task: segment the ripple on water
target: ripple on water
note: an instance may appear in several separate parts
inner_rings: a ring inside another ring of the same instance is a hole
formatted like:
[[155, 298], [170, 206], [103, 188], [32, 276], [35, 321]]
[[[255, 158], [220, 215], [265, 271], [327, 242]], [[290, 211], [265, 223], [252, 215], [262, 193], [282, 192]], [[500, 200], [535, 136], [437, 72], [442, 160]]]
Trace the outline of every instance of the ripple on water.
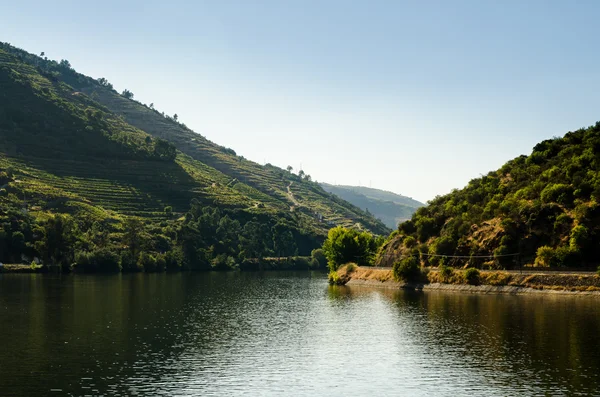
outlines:
[[451, 396], [598, 395], [600, 380], [600, 312], [595, 300], [567, 297], [527, 297], [398, 292], [372, 289], [328, 287], [322, 275], [271, 273], [234, 274], [134, 275], [115, 278], [48, 278], [31, 286], [24, 280], [16, 287], [0, 277], [0, 324], [15, 324], [11, 327], [0, 327], [0, 340], [12, 341], [0, 353], [0, 395], [44, 395], [54, 389], [56, 394], [165, 395], [270, 395], [274, 396], [355, 395]]

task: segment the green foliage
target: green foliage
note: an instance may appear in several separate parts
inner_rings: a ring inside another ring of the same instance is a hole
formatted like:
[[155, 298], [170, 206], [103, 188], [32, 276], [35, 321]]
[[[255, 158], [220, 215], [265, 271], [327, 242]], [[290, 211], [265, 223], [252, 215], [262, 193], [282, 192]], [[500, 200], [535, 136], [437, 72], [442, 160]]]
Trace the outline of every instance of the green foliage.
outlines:
[[337, 227], [330, 230], [322, 248], [327, 259], [329, 268], [335, 271], [340, 266], [346, 263], [355, 262], [361, 266], [370, 265], [374, 256], [376, 247], [373, 236], [366, 232], [360, 232], [353, 229], [349, 229], [341, 227]]
[[327, 268], [328, 264], [326, 256], [322, 248], [317, 248], [319, 249], [314, 249], [311, 253], [311, 255], [312, 259], [316, 262], [316, 266], [313, 267], [318, 268]]
[[334, 270], [330, 270], [330, 271], [328, 274], [328, 281], [330, 285], [341, 285], [341, 279], [338, 273]]
[[[517, 257], [525, 264], [534, 262], [539, 266], [588, 266], [600, 262], [600, 251], [594, 248], [600, 236], [600, 157], [596, 155], [600, 150], [600, 123], [590, 127], [567, 133], [564, 137], [547, 140], [535, 146], [531, 155], [518, 157], [509, 161], [499, 169], [471, 181], [462, 189], [457, 189], [446, 195], [436, 197], [425, 207], [419, 208], [410, 220], [398, 225], [399, 234], [387, 244], [387, 262], [392, 262], [393, 255], [409, 255], [412, 249], [399, 239], [412, 242], [411, 238], [426, 246], [425, 253], [461, 258], [449, 259], [454, 266], [467, 264], [482, 265], [490, 260], [468, 258], [473, 256], [494, 258], [492, 266], [510, 268], [518, 265]], [[440, 260], [430, 257], [422, 259], [436, 265]]]
[[454, 268], [449, 266], [441, 265], [438, 267], [438, 271], [441, 281], [445, 283], [449, 282], [454, 275]]
[[589, 238], [589, 233], [587, 228], [583, 225], [577, 225], [571, 230], [569, 242], [570, 249], [574, 251], [579, 251], [583, 249], [590, 243]]
[[133, 254], [129, 249], [125, 251], [121, 252], [120, 259], [121, 266], [123, 272], [136, 272], [143, 271], [143, 265], [139, 264], [138, 257]]
[[407, 282], [411, 282], [418, 281], [421, 275], [419, 260], [415, 256], [411, 256], [402, 259], [394, 263], [393, 268], [393, 272], [395, 280], [401, 280]]
[[138, 261], [138, 267], [143, 268], [145, 272], [157, 272], [161, 270], [158, 265], [156, 256], [150, 254], [146, 252], [142, 252], [139, 256]]
[[90, 252], [80, 252], [76, 255], [74, 265], [73, 263], [73, 268], [78, 271], [89, 272], [120, 272], [121, 270], [120, 257], [114, 251], [105, 248]]
[[357, 269], [357, 265], [354, 263], [350, 263], [346, 265], [346, 271], [347, 273], [351, 273], [355, 271]]
[[542, 202], [546, 203], [555, 202], [564, 205], [568, 205], [572, 204], [573, 200], [573, 189], [569, 186], [565, 184], [551, 184], [546, 187], [541, 193], [540, 197]]
[[471, 285], [478, 285], [480, 282], [480, 273], [478, 269], [474, 268], [468, 268], [464, 273], [464, 277], [466, 282]]
[[548, 246], [542, 246], [537, 251], [534, 265], [538, 267], [581, 267], [581, 258], [579, 252], [569, 247], [560, 246], [562, 247], [553, 248]]

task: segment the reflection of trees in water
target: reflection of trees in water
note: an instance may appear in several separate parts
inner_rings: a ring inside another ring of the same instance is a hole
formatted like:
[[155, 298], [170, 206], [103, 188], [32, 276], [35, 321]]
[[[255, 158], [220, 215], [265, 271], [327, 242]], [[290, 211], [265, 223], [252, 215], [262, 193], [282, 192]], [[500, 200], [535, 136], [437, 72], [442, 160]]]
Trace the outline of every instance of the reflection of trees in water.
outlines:
[[600, 352], [596, 349], [600, 341], [600, 308], [594, 298], [548, 295], [538, 296], [473, 295], [438, 292], [433, 291], [419, 294], [399, 291], [393, 297], [393, 302], [401, 312], [420, 314], [417, 320], [425, 345], [434, 346], [441, 355], [446, 351], [459, 352], [478, 362], [483, 367], [514, 376], [500, 379], [519, 384], [530, 382], [536, 383], [542, 379], [545, 384], [556, 384], [561, 390], [591, 392], [600, 387]]

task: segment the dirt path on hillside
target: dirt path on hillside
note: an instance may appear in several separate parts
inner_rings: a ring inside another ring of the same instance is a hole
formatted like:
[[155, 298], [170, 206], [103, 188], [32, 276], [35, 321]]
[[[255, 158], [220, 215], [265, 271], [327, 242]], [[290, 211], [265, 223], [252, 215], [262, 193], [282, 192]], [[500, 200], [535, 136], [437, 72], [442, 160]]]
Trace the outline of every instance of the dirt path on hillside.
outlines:
[[295, 211], [296, 207], [298, 207], [301, 205], [300, 204], [295, 198], [292, 191], [291, 192], [291, 187], [293, 183], [291, 181], [287, 188], [287, 194], [288, 198], [293, 204], [294, 205], [290, 206], [290, 211]]

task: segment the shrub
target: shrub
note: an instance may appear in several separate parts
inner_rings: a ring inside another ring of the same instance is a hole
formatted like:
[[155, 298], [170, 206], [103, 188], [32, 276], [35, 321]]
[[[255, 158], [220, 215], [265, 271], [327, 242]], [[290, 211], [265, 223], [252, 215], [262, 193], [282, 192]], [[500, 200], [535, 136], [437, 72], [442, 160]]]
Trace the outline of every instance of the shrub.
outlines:
[[[326, 268], [327, 266], [327, 259], [323, 250], [324, 249], [318, 248], [320, 249], [315, 249], [311, 252], [311, 256], [316, 263], [317, 264], [316, 268]], [[314, 262], [313, 265], [314, 267]]]
[[131, 251], [127, 250], [122, 252], [120, 256], [122, 269], [125, 272], [138, 272], [143, 270], [143, 266], [139, 264], [137, 259]]
[[416, 247], [417, 243], [417, 241], [414, 237], [410, 236], [406, 236], [403, 241], [404, 246], [407, 248], [412, 248]]
[[438, 267], [438, 271], [440, 278], [442, 282], [446, 283], [450, 282], [450, 281], [454, 274], [454, 268], [449, 266], [442, 265]]
[[90, 252], [81, 252], [77, 253], [73, 267], [73, 269], [86, 272], [120, 272], [121, 270], [120, 257], [110, 249], [105, 248]]
[[600, 266], [598, 266], [597, 270], [597, 274], [600, 278]]
[[168, 251], [165, 255], [165, 263], [167, 271], [175, 271], [180, 270], [183, 262], [183, 252], [179, 249], [175, 249]]
[[328, 275], [328, 281], [330, 285], [340, 285], [341, 283], [341, 279], [337, 271], [331, 270]]
[[156, 266], [155, 270], [158, 272], [162, 272], [165, 271], [166, 267], [166, 260], [165, 255], [160, 254], [156, 256]]
[[139, 257], [138, 262], [138, 267], [139, 267], [143, 268], [145, 272], [155, 272], [159, 269], [157, 269], [157, 264], [156, 257], [145, 252], [142, 252]]
[[211, 266], [213, 270], [231, 270], [237, 268], [236, 262], [234, 258], [226, 254], [218, 254], [211, 262]]
[[464, 276], [466, 282], [471, 285], [476, 285], [480, 283], [480, 273], [478, 269], [474, 268], [470, 268], [465, 271]]
[[541, 192], [540, 197], [542, 202], [547, 203], [554, 202], [565, 205], [570, 205], [573, 201], [573, 190], [570, 186], [563, 184], [550, 184]]
[[539, 247], [536, 253], [536, 257], [534, 263], [534, 267], [549, 267], [556, 266], [554, 259], [554, 251], [551, 247], [547, 246]]
[[393, 268], [393, 273], [396, 280], [402, 280], [407, 282], [414, 281], [418, 280], [420, 275], [420, 266], [419, 262], [417, 258], [413, 256], [402, 259], [394, 263]]
[[548, 246], [541, 246], [537, 251], [534, 266], [539, 267], [549, 267], [572, 266], [578, 266], [580, 263], [580, 256], [579, 252], [568, 247], [558, 247], [555, 249]]
[[350, 263], [346, 265], [346, 271], [347, 273], [351, 273], [355, 271], [357, 267], [358, 266], [354, 263]]
[[507, 285], [511, 279], [511, 275], [507, 273], [501, 272], [495, 272], [493, 273], [488, 275], [485, 281], [486, 284], [489, 284], [495, 286], [500, 286]]

